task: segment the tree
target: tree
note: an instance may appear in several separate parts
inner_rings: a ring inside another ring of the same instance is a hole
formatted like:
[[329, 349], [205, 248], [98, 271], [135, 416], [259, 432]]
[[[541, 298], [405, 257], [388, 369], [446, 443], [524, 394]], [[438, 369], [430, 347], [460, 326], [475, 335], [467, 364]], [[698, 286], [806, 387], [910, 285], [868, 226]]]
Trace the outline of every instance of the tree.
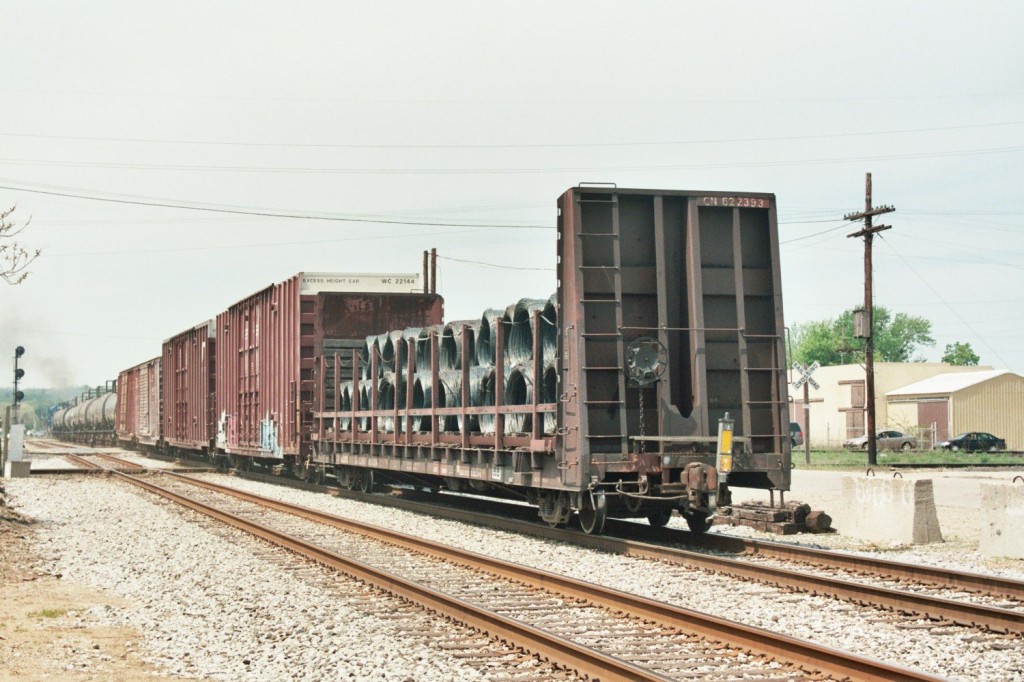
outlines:
[[953, 344], [946, 344], [942, 362], [952, 365], [963, 366], [978, 366], [980, 358], [973, 350], [969, 343], [954, 342]]
[[30, 217], [24, 224], [18, 227], [11, 217], [17, 206], [15, 206], [0, 212], [0, 277], [10, 285], [20, 284], [29, 274], [27, 267], [41, 254], [41, 250], [37, 249], [31, 252], [14, 239], [19, 234], [26, 228], [31, 220]]
[[[791, 333], [792, 360], [808, 365], [816, 361], [825, 366], [863, 360], [863, 340], [853, 338], [853, 310], [846, 310], [838, 318], [793, 325]], [[924, 358], [915, 355], [919, 347], [934, 345], [935, 341], [931, 336], [931, 323], [927, 319], [900, 313], [893, 314], [883, 306], [875, 306], [874, 311], [874, 343], [876, 360], [887, 362], [923, 362]]]

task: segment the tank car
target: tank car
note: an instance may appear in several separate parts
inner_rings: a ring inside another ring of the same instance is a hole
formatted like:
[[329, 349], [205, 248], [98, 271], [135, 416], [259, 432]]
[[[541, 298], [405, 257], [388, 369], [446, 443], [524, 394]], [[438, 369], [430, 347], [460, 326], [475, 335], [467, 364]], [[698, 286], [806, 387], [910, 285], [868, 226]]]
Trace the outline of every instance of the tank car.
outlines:
[[[321, 372], [314, 414], [312, 466], [322, 474], [333, 473], [342, 484], [369, 489], [379, 476], [457, 490], [520, 496], [537, 505], [539, 515], [552, 526], [567, 522], [575, 511], [585, 531], [600, 532], [607, 517], [646, 517], [652, 525], [663, 525], [677, 509], [695, 531], [703, 531], [716, 504], [729, 502], [732, 486], [788, 491], [790, 485], [787, 392], [775, 198], [772, 194], [621, 189], [613, 186], [581, 186], [565, 192], [558, 201], [558, 290], [550, 301], [525, 301], [482, 313], [481, 318], [418, 331], [383, 325], [365, 339], [365, 353], [353, 352], [346, 372]], [[339, 366], [344, 354], [321, 356], [318, 367]], [[719, 438], [720, 427], [734, 438]]]
[[58, 439], [90, 445], [113, 445], [115, 440], [114, 432], [116, 415], [116, 394], [113, 381], [104, 386], [99, 386], [86, 392], [74, 400], [61, 406], [53, 413], [50, 427], [53, 435]]

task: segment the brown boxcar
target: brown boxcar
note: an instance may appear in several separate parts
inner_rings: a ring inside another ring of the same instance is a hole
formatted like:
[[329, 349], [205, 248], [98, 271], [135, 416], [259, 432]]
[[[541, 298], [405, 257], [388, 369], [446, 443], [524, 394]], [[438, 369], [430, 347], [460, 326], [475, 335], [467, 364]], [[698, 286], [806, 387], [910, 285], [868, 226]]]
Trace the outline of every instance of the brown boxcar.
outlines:
[[[787, 390], [775, 196], [761, 193], [641, 190], [589, 185], [568, 190], [558, 201], [558, 290], [553, 302], [523, 300], [507, 307], [500, 324], [480, 323], [481, 336], [496, 335], [494, 358], [462, 352], [463, 363], [450, 377], [409, 367], [405, 377], [386, 374], [379, 380], [339, 384], [334, 390], [349, 398], [317, 413], [317, 474], [332, 472], [342, 484], [372, 487], [375, 474], [482, 492], [515, 490], [539, 506], [540, 517], [552, 524], [564, 523], [575, 510], [587, 532], [600, 532], [605, 517], [647, 517], [653, 525], [665, 524], [676, 509], [700, 532], [717, 504], [728, 502], [732, 486], [788, 491], [790, 483]], [[726, 456], [717, 458], [719, 425], [736, 436], [720, 440]], [[390, 365], [374, 351], [373, 368]], [[428, 335], [436, 357], [437, 332]], [[377, 333], [401, 329], [397, 323]]]
[[203, 452], [209, 452], [213, 446], [216, 433], [214, 409], [215, 367], [215, 320], [209, 320], [164, 341], [162, 358], [163, 382], [163, 410], [162, 425], [164, 442], [170, 447]]
[[127, 445], [136, 444], [155, 446], [161, 443], [161, 392], [160, 388], [161, 376], [161, 358], [157, 357], [123, 371], [119, 375], [117, 383], [116, 421], [115, 432], [119, 441]]
[[443, 314], [443, 301], [437, 294], [413, 293], [421, 288], [419, 275], [350, 275], [342, 273], [301, 273], [282, 282], [268, 287], [236, 303], [216, 318], [216, 447], [228, 455], [281, 460], [291, 465], [308, 454], [314, 395], [314, 357], [342, 351], [350, 359], [350, 349], [363, 346], [366, 335], [391, 327], [439, 325]]

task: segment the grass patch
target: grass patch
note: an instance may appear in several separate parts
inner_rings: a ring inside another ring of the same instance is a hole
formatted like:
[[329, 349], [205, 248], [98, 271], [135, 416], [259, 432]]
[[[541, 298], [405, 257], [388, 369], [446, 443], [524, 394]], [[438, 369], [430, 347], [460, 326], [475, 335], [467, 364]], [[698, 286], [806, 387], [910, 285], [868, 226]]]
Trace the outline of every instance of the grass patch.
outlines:
[[[924, 451], [896, 452], [882, 451], [878, 452], [878, 466], [882, 467], [895, 464], [921, 464], [939, 466], [950, 464], [1015, 464], [1024, 468], [1024, 456], [996, 453], [975, 453], [939, 451]], [[802, 449], [796, 449], [791, 456], [796, 469], [814, 470], [829, 469], [865, 469], [868, 465], [868, 455], [866, 451], [841, 449], [815, 450], [810, 451], [810, 464], [805, 463], [805, 456]]]
[[42, 610], [30, 612], [27, 615], [34, 618], [57, 618], [67, 614], [67, 609], [42, 609]]

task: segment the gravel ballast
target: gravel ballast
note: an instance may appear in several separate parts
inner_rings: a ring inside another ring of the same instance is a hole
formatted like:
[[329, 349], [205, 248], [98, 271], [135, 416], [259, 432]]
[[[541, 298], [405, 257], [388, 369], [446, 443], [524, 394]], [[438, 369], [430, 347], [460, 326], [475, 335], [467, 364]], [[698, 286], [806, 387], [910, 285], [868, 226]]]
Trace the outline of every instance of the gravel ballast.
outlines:
[[[151, 659], [170, 675], [219, 679], [276, 680], [348, 679], [419, 680], [483, 679], [476, 671], [401, 631], [435, 631], [445, 626], [423, 612], [408, 614], [400, 601], [376, 594], [369, 588], [228, 528], [209, 529], [198, 523], [183, 523], [183, 512], [157, 498], [109, 480], [78, 478], [16, 480], [8, 488], [21, 512], [40, 521], [41, 552], [51, 560], [50, 570], [68, 580], [104, 588], [133, 602], [129, 607], [92, 609], [85, 618], [110, 625], [138, 629]], [[400, 609], [409, 620], [399, 622], [392, 614]]]
[[975, 680], [1024, 680], [1024, 660], [1019, 641], [956, 626], [929, 627], [884, 612], [826, 598], [812, 596], [638, 559], [615, 556], [541, 540], [341, 498], [236, 478], [206, 475], [201, 478], [419, 536], [480, 553], [593, 582], [785, 634], [950, 677]]
[[[226, 528], [215, 532], [183, 521], [183, 514], [143, 492], [112, 481], [79, 478], [48, 481], [29, 479], [12, 482], [15, 501], [24, 512], [50, 521], [44, 528], [45, 547], [54, 557], [54, 569], [69, 578], [109, 588], [138, 602], [138, 607], [99, 615], [143, 630], [154, 655], [172, 672], [230, 679], [312, 679], [329, 673], [381, 679], [472, 679], [476, 672], [453, 661], [442, 661], [435, 649], [411, 645], [385, 620], [359, 613], [342, 599], [327, 596], [333, 576], [292, 559], [299, 568], [286, 569], [260, 556], [280, 553]], [[389, 527], [481, 553], [594, 582], [861, 654], [960, 679], [1024, 680], [1024, 664], [1019, 641], [960, 627], [934, 627], [850, 604], [636, 559], [620, 557], [345, 499], [217, 475], [206, 475], [210, 480], [369, 523]]]

